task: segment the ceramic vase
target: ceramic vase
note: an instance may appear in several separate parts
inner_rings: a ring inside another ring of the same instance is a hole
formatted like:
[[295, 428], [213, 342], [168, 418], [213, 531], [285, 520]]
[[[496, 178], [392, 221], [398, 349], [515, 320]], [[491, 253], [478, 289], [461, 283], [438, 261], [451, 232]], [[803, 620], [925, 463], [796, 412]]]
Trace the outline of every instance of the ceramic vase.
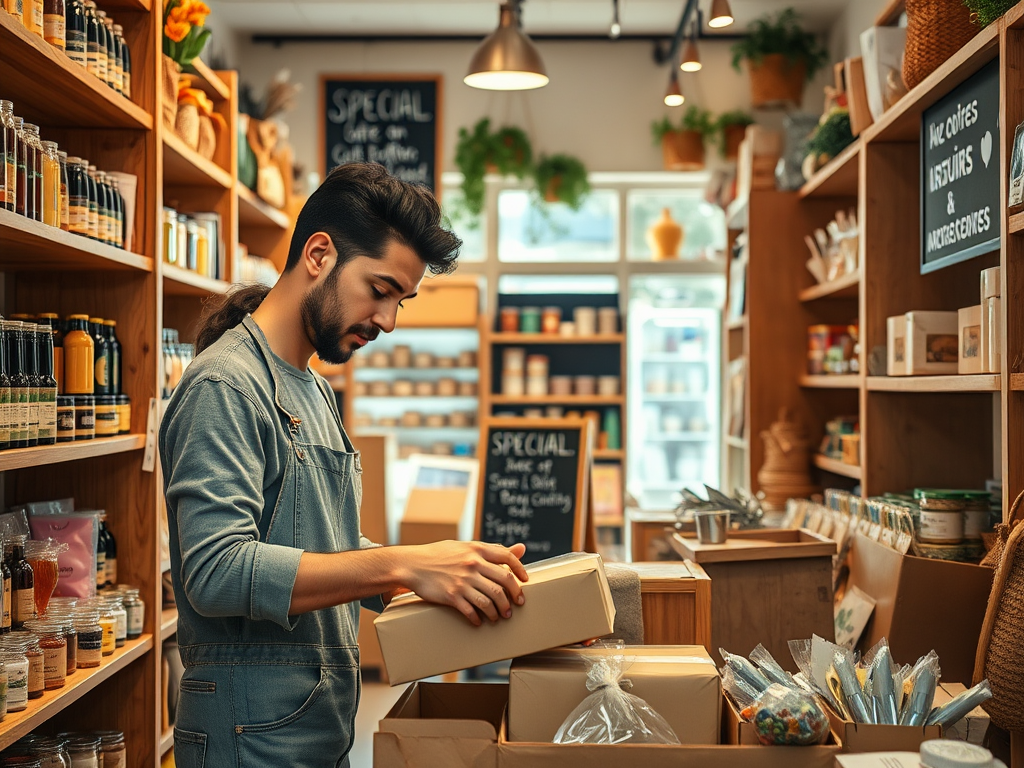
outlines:
[[673, 260], [679, 257], [685, 234], [683, 226], [674, 220], [671, 216], [669, 208], [665, 207], [662, 211], [660, 217], [647, 229], [646, 236], [647, 243], [652, 253], [652, 259], [656, 261]]

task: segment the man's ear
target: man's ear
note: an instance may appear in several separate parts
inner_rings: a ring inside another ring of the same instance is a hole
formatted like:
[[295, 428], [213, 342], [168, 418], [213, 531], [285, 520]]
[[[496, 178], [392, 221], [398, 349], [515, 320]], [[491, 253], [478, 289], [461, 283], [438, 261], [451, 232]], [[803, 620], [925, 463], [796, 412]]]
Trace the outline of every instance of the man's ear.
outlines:
[[301, 263], [311, 277], [316, 278], [332, 265], [335, 261], [336, 253], [330, 237], [325, 232], [316, 232], [308, 238], [303, 249]]

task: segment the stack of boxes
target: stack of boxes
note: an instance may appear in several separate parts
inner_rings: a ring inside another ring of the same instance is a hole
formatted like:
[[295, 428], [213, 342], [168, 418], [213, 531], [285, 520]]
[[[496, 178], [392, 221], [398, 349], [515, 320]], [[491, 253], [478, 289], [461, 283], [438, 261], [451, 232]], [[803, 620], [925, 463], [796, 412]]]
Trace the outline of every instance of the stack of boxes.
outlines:
[[958, 363], [958, 372], [962, 374], [983, 373], [1001, 373], [1001, 341], [1002, 335], [1001, 310], [1000, 267], [994, 267], [981, 272], [980, 298], [981, 304], [958, 310], [958, 334], [959, 340]]

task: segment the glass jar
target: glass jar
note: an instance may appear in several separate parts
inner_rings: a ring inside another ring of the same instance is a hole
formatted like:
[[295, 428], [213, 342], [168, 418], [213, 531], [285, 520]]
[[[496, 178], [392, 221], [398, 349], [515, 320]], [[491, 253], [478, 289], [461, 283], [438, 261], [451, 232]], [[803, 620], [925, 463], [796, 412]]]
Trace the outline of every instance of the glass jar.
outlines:
[[60, 228], [64, 231], [70, 231], [70, 190], [67, 160], [67, 153], [59, 149], [57, 153], [60, 166]]
[[67, 646], [62, 625], [51, 621], [38, 620], [30, 622], [26, 625], [38, 638], [39, 645], [43, 652], [44, 684], [45, 690], [55, 690], [65, 686], [67, 673]]
[[18, 643], [4, 642], [2, 648], [2, 655], [7, 676], [7, 712], [21, 711], [27, 708], [28, 695], [28, 679], [29, 667], [28, 660]]
[[57, 401], [56, 442], [72, 442], [75, 438], [75, 398], [71, 396], [58, 396]]
[[198, 237], [199, 227], [195, 220], [188, 218], [185, 223], [186, 235], [186, 256], [185, 263], [181, 266], [186, 266], [189, 270], [196, 271], [198, 263]]
[[36, 734], [32, 734], [16, 743], [19, 746], [24, 744], [32, 756], [39, 758], [42, 768], [70, 768], [71, 764], [70, 757], [67, 753], [65, 740]]
[[520, 332], [525, 333], [540, 333], [541, 329], [541, 309], [538, 307], [522, 307], [520, 311]]
[[96, 396], [95, 417], [95, 437], [116, 436], [119, 431], [119, 414], [116, 402], [116, 397], [111, 395]]
[[982, 541], [982, 534], [991, 531], [991, 494], [986, 491], [963, 491], [964, 539], [968, 541], [977, 542]]
[[123, 604], [123, 600], [119, 595], [106, 599], [116, 620], [115, 631], [115, 647], [123, 647], [127, 638], [127, 612]]
[[204, 276], [211, 277], [210, 262], [209, 256], [210, 254], [209, 241], [206, 227], [202, 226], [197, 226], [196, 257], [196, 271]]
[[59, 625], [65, 639], [67, 660], [66, 675], [69, 676], [77, 670], [77, 631], [75, 627], [73, 614], [70, 610], [51, 608], [47, 612], [45, 619]]
[[79, 395], [74, 398], [75, 402], [75, 440], [91, 440], [95, 438], [95, 404], [96, 398], [91, 395]]
[[43, 168], [42, 157], [43, 151], [40, 140], [39, 127], [33, 124], [23, 123], [23, 137], [28, 149], [26, 167], [26, 172], [31, 178], [31, 183], [28, 189], [32, 198], [31, 214], [27, 214], [30, 218], [41, 222], [43, 218], [43, 191], [42, 187], [43, 175]]
[[939, 545], [955, 545], [963, 542], [964, 532], [963, 498], [961, 492], [948, 490], [916, 488], [913, 496], [919, 501], [921, 515], [919, 528], [917, 534], [918, 541], [924, 544]]
[[110, 730], [111, 731], [98, 731], [92, 732], [101, 739], [100, 749], [103, 768], [126, 768], [126, 753], [125, 740], [123, 732]]
[[42, 763], [40, 758], [30, 755], [6, 755], [0, 758], [0, 766], [16, 766], [19, 768], [42, 768]]
[[556, 335], [560, 332], [561, 318], [561, 308], [556, 306], [550, 306], [543, 309], [541, 320], [541, 329], [543, 333], [548, 334]]
[[76, 609], [75, 614], [75, 628], [78, 634], [77, 649], [77, 667], [85, 669], [99, 667], [102, 661], [102, 656], [104, 631], [103, 627], [99, 622], [99, 614], [95, 610], [85, 609]]
[[56, 228], [60, 228], [61, 199], [60, 194], [60, 160], [58, 155], [56, 142], [50, 141], [41, 141], [42, 154], [42, 161], [43, 180], [42, 197], [43, 223]]
[[100, 754], [101, 739], [90, 734], [65, 734], [67, 741], [67, 751], [71, 760], [71, 768], [100, 768], [101, 761]]
[[2, 657], [0, 657], [0, 722], [4, 719], [8, 710], [8, 675], [5, 663]]
[[145, 613], [145, 605], [143, 600], [139, 596], [139, 590], [135, 588], [127, 588], [124, 593], [123, 604], [127, 614], [127, 639], [134, 640], [140, 638], [143, 631]]
[[131, 406], [131, 402], [129, 396], [122, 394], [117, 396], [117, 406], [119, 414], [119, 434], [124, 435], [129, 434], [131, 430], [131, 417], [132, 413]]
[[187, 227], [188, 217], [184, 214], [178, 214], [176, 225], [176, 244], [177, 248], [176, 265], [182, 268], [188, 268], [188, 261], [187, 257], [188, 249], [188, 240]]
[[177, 214], [175, 210], [164, 206], [163, 213], [163, 256], [166, 263], [173, 264], [177, 264]]
[[102, 629], [102, 655], [107, 656], [111, 655], [115, 652], [116, 648], [117, 617], [114, 613], [113, 606], [108, 603], [106, 603], [99, 608], [98, 623]]
[[34, 699], [39, 698], [43, 695], [45, 688], [44, 654], [37, 637], [29, 633], [16, 633], [18, 638], [22, 645], [23, 651], [28, 661], [28, 699]]

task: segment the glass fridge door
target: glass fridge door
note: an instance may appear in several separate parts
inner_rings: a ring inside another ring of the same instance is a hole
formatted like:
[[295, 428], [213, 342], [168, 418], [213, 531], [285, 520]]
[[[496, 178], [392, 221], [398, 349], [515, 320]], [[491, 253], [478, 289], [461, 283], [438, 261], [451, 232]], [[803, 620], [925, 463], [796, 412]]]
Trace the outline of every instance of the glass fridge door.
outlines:
[[704, 483], [717, 488], [720, 481], [720, 312], [717, 308], [697, 307], [677, 308], [653, 306], [640, 298], [632, 302], [629, 313], [628, 440], [628, 489], [643, 510], [662, 511], [675, 509], [683, 487], [703, 494]]

